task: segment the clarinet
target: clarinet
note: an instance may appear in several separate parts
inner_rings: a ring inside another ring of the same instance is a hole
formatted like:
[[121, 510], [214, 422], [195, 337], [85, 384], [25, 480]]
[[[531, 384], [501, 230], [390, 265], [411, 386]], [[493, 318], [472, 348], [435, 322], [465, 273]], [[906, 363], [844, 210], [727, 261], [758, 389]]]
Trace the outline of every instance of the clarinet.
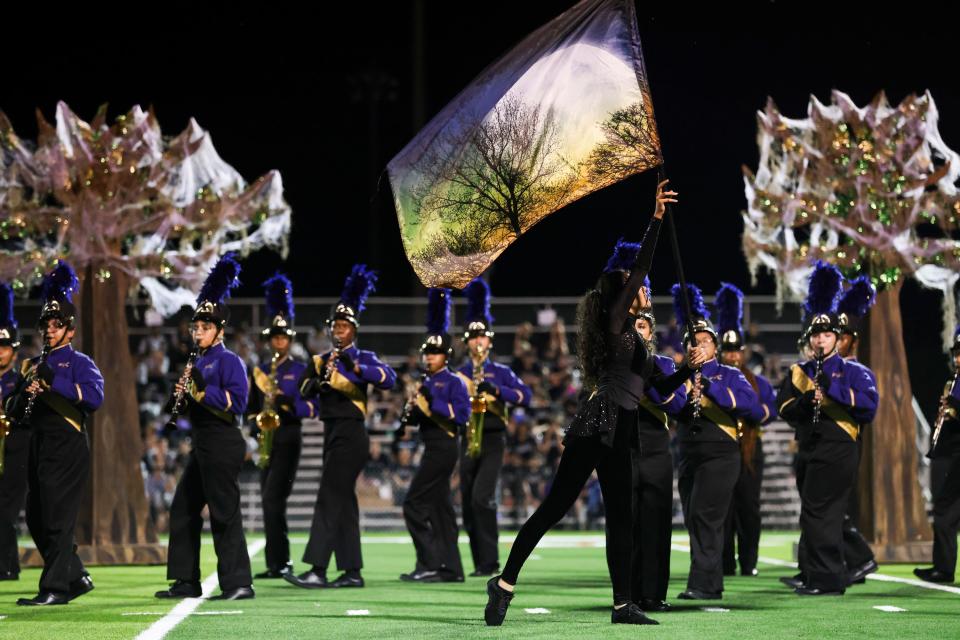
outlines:
[[702, 374], [701, 369], [697, 369], [694, 375], [691, 400], [693, 408], [693, 419], [694, 423], [700, 416], [702, 407]]
[[408, 397], [399, 421], [400, 425], [400, 430], [403, 430], [410, 422], [414, 410], [416, 406], [416, 400], [419, 395], [419, 386], [428, 382], [430, 377], [426, 374], [418, 384], [417, 379], [412, 377], [412, 383], [408, 392]]
[[332, 384], [332, 380], [341, 351], [341, 342], [339, 338], [334, 338], [334, 347], [321, 374], [319, 386], [322, 390], [326, 390], [330, 388]]
[[[23, 415], [21, 423], [25, 425], [29, 425], [33, 409], [38, 393], [36, 392], [31, 392], [28, 397], [27, 403]], [[49, 343], [45, 339], [37, 366], [34, 370], [33, 376], [33, 380], [36, 380], [36, 372], [46, 361], [51, 350]]]
[[194, 347], [190, 352], [182, 374], [178, 382], [179, 388], [174, 397], [173, 406], [171, 410], [170, 420], [168, 421], [166, 426], [168, 430], [177, 430], [177, 420], [183, 407], [186, 388], [191, 378], [192, 369], [198, 354], [198, 348]]
[[[814, 378], [815, 391], [821, 391], [818, 381], [822, 372], [822, 366], [824, 358], [823, 349], [818, 349], [816, 353], [816, 362]], [[820, 418], [822, 399], [816, 398], [814, 402], [814, 410], [812, 422], [815, 424], [819, 424]]]

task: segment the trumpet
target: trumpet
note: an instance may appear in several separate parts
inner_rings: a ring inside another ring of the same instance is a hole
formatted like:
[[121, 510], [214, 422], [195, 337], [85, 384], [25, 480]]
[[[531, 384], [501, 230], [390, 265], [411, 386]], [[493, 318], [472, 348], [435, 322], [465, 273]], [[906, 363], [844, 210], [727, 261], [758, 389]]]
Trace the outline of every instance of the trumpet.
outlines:
[[[822, 372], [822, 367], [824, 358], [823, 349], [818, 349], [816, 353], [816, 362], [814, 378], [815, 387], [815, 391], [821, 391], [818, 381]], [[814, 405], [814, 410], [812, 422], [817, 425], [820, 421], [820, 417], [822, 400], [819, 398], [815, 398]]]
[[276, 381], [277, 370], [280, 357], [280, 352], [275, 352], [271, 361], [269, 377], [269, 389], [264, 395], [263, 409], [256, 415], [255, 422], [260, 432], [258, 436], [259, 451], [260, 455], [257, 465], [262, 470], [269, 465], [275, 431], [281, 426], [280, 417], [275, 408], [275, 399], [278, 388]]
[[477, 344], [474, 355], [472, 383], [474, 391], [470, 398], [471, 408], [471, 414], [467, 429], [467, 452], [470, 457], [477, 458], [481, 452], [483, 426], [487, 409], [487, 402], [486, 395], [480, 392], [478, 387], [484, 380], [484, 370], [483, 366], [487, 355], [487, 350], [484, 346]]
[[[30, 423], [33, 409], [38, 393], [36, 392], [30, 392], [28, 396], [27, 402], [22, 419], [22, 423], [26, 425]], [[44, 340], [44, 342], [39, 360], [36, 367], [33, 370], [30, 375], [31, 378], [30, 383], [36, 379], [36, 373], [40, 366], [45, 363], [51, 350], [51, 347], [48, 341]]]
[[192, 386], [192, 381], [191, 374], [199, 352], [196, 346], [189, 353], [188, 359], [181, 376], [178, 381], [178, 389], [174, 397], [171, 412], [170, 419], [167, 423], [166, 428], [171, 431], [177, 429], [177, 420], [179, 416], [186, 408], [185, 403], [186, 395], [188, 391], [188, 386]]
[[334, 347], [321, 375], [320, 384], [320, 388], [323, 390], [328, 390], [332, 383], [332, 379], [333, 375], [336, 370], [336, 365], [341, 352], [341, 339], [334, 337]]

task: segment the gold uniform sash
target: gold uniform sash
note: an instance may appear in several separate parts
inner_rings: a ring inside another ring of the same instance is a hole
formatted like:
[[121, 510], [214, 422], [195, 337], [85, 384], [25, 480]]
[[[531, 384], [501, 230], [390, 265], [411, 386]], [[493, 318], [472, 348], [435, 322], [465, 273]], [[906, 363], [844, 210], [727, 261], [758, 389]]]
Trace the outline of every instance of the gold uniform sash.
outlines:
[[[735, 441], [738, 441], [740, 431], [742, 426], [740, 421], [732, 417], [724, 410], [715, 403], [703, 392], [701, 395], [701, 411], [702, 415], [714, 423], [725, 433]], [[693, 387], [693, 383], [689, 380], [685, 383], [689, 395]]]
[[[652, 415], [654, 416], [658, 423], [663, 424], [665, 429], [669, 429], [668, 415], [644, 394], [639, 404], [642, 407]], [[669, 397], [667, 401], [669, 403]]]
[[[362, 388], [351, 381], [339, 371], [336, 367], [333, 371], [330, 381], [331, 388], [345, 395], [361, 412], [365, 417], [367, 413], [367, 400], [366, 383]], [[322, 374], [323, 365], [322, 360], [322, 356], [316, 354], [313, 358], [314, 367], [317, 373]]]
[[[830, 418], [856, 442], [860, 428], [858, 424], [846, 411], [840, 404], [828, 397], [824, 390], [821, 405], [822, 410]], [[815, 390], [815, 383], [797, 363], [791, 366], [791, 378], [793, 386], [803, 393]]]
[[418, 394], [416, 398], [416, 403], [424, 415], [428, 416], [434, 422], [450, 437], [455, 437], [458, 431], [457, 424], [450, 419], [440, 415], [433, 414], [425, 397]]

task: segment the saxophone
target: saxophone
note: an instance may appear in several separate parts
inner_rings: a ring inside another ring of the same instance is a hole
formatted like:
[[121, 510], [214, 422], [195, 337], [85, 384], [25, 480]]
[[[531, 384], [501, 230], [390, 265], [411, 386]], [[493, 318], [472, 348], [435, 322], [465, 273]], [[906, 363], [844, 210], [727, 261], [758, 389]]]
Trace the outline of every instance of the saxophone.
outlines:
[[275, 431], [281, 426], [280, 418], [275, 408], [275, 397], [278, 389], [276, 378], [280, 353], [276, 351], [272, 357], [269, 375], [268, 388], [264, 394], [263, 408], [256, 416], [255, 423], [260, 433], [258, 434], [259, 454], [258, 467], [264, 469], [269, 465]]
[[467, 429], [467, 452], [470, 457], [475, 458], [480, 456], [485, 414], [487, 410], [487, 402], [486, 395], [480, 392], [478, 387], [484, 380], [484, 369], [483, 365], [487, 356], [487, 349], [481, 345], [477, 345], [474, 356], [472, 381], [473, 385], [473, 393], [470, 398], [471, 408], [471, 414]]
[[336, 370], [336, 366], [341, 352], [341, 339], [334, 337], [334, 348], [322, 372], [320, 382], [320, 389], [326, 391], [331, 387], [333, 374]]
[[951, 410], [947, 399], [951, 396], [956, 385], [960, 368], [955, 372], [949, 386], [941, 397], [932, 438], [932, 442], [928, 457], [932, 455], [936, 447], [941, 434], [942, 428], [948, 417], [956, 417], [956, 413]]
[[192, 387], [192, 382], [191, 373], [199, 352], [196, 346], [189, 353], [187, 362], [181, 376], [178, 381], [179, 389], [174, 397], [170, 418], [166, 426], [167, 430], [174, 431], [177, 429], [177, 421], [179, 414], [185, 410], [185, 398], [188, 391], [188, 387]]

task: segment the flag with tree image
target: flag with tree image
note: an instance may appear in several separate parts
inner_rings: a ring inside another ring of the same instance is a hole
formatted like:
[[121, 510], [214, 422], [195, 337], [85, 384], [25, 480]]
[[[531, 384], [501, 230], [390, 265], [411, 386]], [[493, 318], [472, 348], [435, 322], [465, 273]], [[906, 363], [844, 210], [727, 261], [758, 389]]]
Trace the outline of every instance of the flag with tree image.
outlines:
[[660, 144], [631, 0], [585, 0], [530, 35], [481, 74], [425, 126], [387, 166], [406, 254], [422, 283], [428, 287], [462, 287], [486, 269], [506, 247], [542, 219], [566, 205], [594, 191], [661, 163]]

